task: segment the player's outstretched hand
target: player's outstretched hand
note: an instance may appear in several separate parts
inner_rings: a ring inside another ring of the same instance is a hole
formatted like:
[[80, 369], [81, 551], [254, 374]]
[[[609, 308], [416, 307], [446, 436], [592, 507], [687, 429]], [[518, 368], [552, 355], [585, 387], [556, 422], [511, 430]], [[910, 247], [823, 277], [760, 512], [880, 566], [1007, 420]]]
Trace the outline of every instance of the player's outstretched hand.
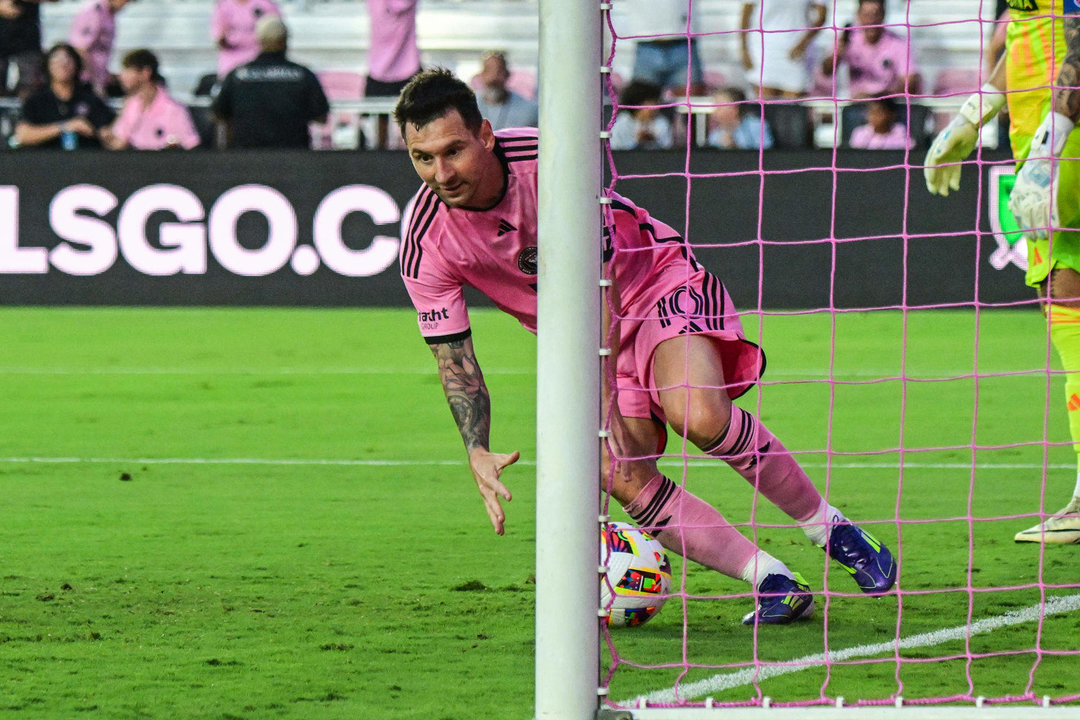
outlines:
[[519, 459], [520, 455], [518, 451], [508, 454], [491, 452], [487, 450], [475, 449], [469, 453], [470, 466], [496, 534], [504, 535], [505, 514], [501, 505], [500, 498], [509, 502], [513, 496], [500, 479], [501, 472]]
[[951, 121], [935, 138], [925, 158], [924, 175], [929, 193], [947, 196], [950, 189], [959, 190], [961, 167], [959, 163], [968, 157], [975, 148], [978, 141], [981, 127], [1000, 112], [1005, 103], [1005, 95], [991, 83], [987, 83], [978, 91], [967, 98]]
[[950, 122], [935, 138], [925, 158], [924, 174], [928, 191], [933, 194], [947, 196], [950, 190], [959, 190], [961, 167], [960, 162], [969, 156], [974, 149], [979, 135], [979, 129], [963, 116], [958, 114]]

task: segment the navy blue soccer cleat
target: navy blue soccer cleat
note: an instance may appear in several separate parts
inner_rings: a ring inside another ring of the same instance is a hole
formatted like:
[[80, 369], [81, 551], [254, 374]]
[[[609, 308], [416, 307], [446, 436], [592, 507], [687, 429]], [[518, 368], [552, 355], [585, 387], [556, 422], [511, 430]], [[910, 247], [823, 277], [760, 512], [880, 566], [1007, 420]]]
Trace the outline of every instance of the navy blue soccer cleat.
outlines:
[[814, 609], [814, 601], [808, 585], [798, 573], [794, 573], [794, 578], [779, 574], [768, 574], [758, 586], [759, 600], [757, 610], [742, 617], [743, 625], [766, 624], [787, 624], [800, 619], [810, 618]]
[[849, 522], [844, 522], [833, 527], [826, 547], [828, 555], [835, 560], [850, 574], [864, 593], [878, 595], [885, 593], [893, 587], [897, 573], [897, 565], [889, 549], [868, 532]]

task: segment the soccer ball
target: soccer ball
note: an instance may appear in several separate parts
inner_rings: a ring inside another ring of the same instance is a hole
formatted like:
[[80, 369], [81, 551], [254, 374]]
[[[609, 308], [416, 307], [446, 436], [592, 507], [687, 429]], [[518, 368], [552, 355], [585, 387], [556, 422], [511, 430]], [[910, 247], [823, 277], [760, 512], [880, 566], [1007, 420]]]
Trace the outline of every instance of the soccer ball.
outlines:
[[627, 523], [609, 521], [601, 531], [600, 562], [607, 567], [606, 578], [601, 580], [600, 607], [608, 612], [607, 624], [614, 627], [635, 626], [643, 624], [660, 611], [667, 598], [671, 582], [671, 566], [663, 547], [655, 538]]

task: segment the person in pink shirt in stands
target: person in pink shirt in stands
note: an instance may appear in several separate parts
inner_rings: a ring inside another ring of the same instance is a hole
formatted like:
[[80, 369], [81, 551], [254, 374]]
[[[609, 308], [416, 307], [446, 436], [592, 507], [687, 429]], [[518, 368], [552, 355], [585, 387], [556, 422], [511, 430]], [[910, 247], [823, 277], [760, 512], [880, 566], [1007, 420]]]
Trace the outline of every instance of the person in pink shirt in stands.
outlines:
[[[417, 42], [416, 17], [418, 0], [366, 0], [370, 19], [370, 37], [368, 63], [368, 72], [365, 85], [365, 96], [370, 97], [383, 97], [396, 98], [409, 80], [421, 70], [420, 54]], [[383, 149], [387, 147], [389, 120], [387, 115], [379, 115], [377, 125], [376, 148]]]
[[261, 51], [255, 31], [256, 23], [264, 16], [281, 16], [280, 8], [274, 0], [218, 0], [213, 13], [211, 23], [211, 34], [219, 50], [217, 76], [223, 79], [231, 70], [255, 59]]
[[159, 65], [156, 57], [150, 50], [138, 49], [130, 52], [123, 58], [120, 82], [128, 97], [118, 119], [103, 134], [104, 145], [111, 150], [135, 149], [140, 150], [160, 150], [170, 148], [193, 149], [199, 145], [200, 138], [187, 107], [171, 97], [158, 70]]
[[911, 138], [905, 123], [898, 122], [896, 102], [891, 98], [880, 98], [869, 102], [867, 109], [867, 122], [853, 130], [850, 140], [851, 147], [865, 149], [912, 149], [915, 141]]
[[116, 15], [130, 0], [90, 0], [79, 11], [73, 20], [69, 33], [69, 43], [78, 50], [84, 61], [84, 78], [99, 94], [110, 95], [109, 88], [116, 88], [109, 67], [116, 31]]
[[889, 95], [919, 93], [921, 82], [919, 71], [907, 39], [884, 27], [885, 19], [885, 0], [859, 0], [855, 26], [844, 28], [839, 41], [837, 51], [822, 63], [821, 69], [826, 77], [832, 77], [841, 62], [848, 64], [850, 81], [849, 92], [852, 99], [871, 98]]

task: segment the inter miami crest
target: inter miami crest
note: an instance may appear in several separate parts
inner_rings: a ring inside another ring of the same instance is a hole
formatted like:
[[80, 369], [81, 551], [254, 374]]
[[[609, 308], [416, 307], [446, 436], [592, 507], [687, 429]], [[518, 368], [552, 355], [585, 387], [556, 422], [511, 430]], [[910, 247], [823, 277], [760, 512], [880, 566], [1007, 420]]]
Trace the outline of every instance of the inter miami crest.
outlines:
[[531, 246], [523, 249], [518, 256], [518, 266], [520, 271], [529, 275], [536, 275], [538, 271], [537, 254], [537, 247]]

